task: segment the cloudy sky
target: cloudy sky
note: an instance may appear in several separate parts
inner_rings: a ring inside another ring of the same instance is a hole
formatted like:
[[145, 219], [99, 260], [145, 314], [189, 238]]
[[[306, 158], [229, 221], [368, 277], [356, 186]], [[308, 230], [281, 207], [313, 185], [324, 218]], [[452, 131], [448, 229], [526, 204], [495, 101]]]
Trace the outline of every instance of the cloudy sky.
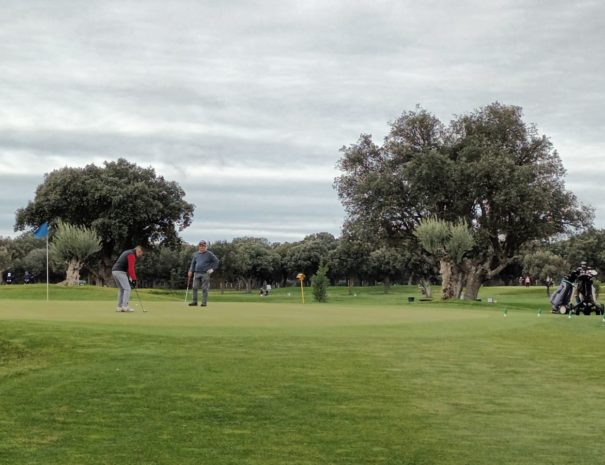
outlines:
[[599, 0], [570, 1], [552, 0], [379, 0], [365, 1], [323, 0], [193, 1], [1, 0], [0, 19], [0, 236], [14, 236], [15, 211], [31, 200], [45, 173], [66, 166], [82, 166], [123, 157], [179, 183], [196, 206], [194, 222], [182, 235], [190, 243], [202, 238], [214, 240], [253, 235], [280, 242], [301, 240], [307, 234], [325, 231], [339, 235], [344, 213], [333, 187], [340, 147], [354, 143], [361, 133], [371, 133], [379, 143], [388, 130], [388, 123], [419, 104], [445, 121], [497, 100], [523, 107], [525, 119], [551, 138], [568, 171], [567, 185], [582, 201], [596, 207], [596, 226], [605, 228], [605, 67], [603, 59], [605, 3]]

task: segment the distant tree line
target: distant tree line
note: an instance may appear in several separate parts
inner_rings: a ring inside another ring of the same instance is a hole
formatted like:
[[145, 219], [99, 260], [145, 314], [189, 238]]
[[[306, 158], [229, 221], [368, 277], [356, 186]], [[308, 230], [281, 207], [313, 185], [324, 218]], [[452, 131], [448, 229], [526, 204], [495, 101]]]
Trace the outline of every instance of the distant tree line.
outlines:
[[[338, 239], [326, 232], [309, 235], [299, 242], [273, 243], [264, 238], [246, 237], [211, 243], [209, 248], [221, 259], [221, 265], [213, 275], [214, 284], [221, 289], [239, 289], [250, 293], [266, 283], [276, 286], [284, 286], [294, 283], [297, 273], [304, 273], [308, 284], [323, 262], [328, 272], [327, 277], [331, 283], [344, 285], [385, 283], [386, 287], [392, 282], [410, 283], [421, 277], [436, 279], [435, 275], [427, 264], [421, 276], [414, 264], [422, 257], [413, 257], [414, 251], [374, 248], [368, 243]], [[192, 255], [197, 249], [195, 245], [180, 243], [150, 247], [137, 263], [137, 272], [140, 284], [151, 287], [184, 288]], [[45, 239], [36, 239], [30, 234], [23, 234], [15, 239], [0, 238], [0, 267], [3, 272], [10, 270], [19, 277], [27, 270], [39, 280], [45, 277], [46, 245]], [[51, 280], [55, 282], [64, 281], [72, 260], [51, 252]], [[93, 254], [82, 260], [81, 277], [89, 282], [100, 284], [105, 283], [97, 280], [98, 272], [94, 269], [100, 265], [101, 256]]]
[[[305, 273], [307, 286], [316, 275], [322, 262], [327, 270], [326, 277], [330, 285], [382, 285], [387, 293], [392, 284], [436, 284], [441, 282], [438, 266], [426, 258], [421, 249], [395, 249], [347, 236], [336, 238], [330, 233], [311, 234], [298, 242], [272, 243], [263, 238], [246, 237], [211, 243], [209, 248], [221, 259], [221, 266], [213, 275], [213, 287], [222, 290], [239, 290], [243, 292], [255, 292], [266, 283], [276, 287], [295, 285], [297, 273]], [[601, 273], [605, 273], [605, 230], [590, 229], [578, 235], [552, 242], [532, 242], [505, 269], [490, 282], [497, 284], [516, 284], [520, 276], [529, 275], [535, 280], [544, 281], [547, 276], [555, 280], [585, 260]], [[143, 287], [185, 289], [187, 271], [196, 246], [182, 242], [177, 245], [160, 245], [150, 248], [139, 260], [137, 266], [139, 281]], [[0, 275], [3, 280], [9, 270], [21, 283], [26, 270], [39, 282], [46, 281], [46, 241], [26, 233], [14, 238], [0, 238]], [[88, 283], [102, 285], [106, 283], [97, 280], [96, 268], [100, 260], [98, 253], [84, 259], [79, 278]], [[50, 281], [56, 283], [65, 281], [70, 262], [51, 254]]]

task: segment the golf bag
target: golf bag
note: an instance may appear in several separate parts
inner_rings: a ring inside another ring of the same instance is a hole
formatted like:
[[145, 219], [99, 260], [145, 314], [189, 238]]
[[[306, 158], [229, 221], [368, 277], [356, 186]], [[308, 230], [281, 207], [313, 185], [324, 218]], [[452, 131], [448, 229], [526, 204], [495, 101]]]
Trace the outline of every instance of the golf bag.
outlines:
[[593, 268], [582, 267], [577, 270], [578, 274], [576, 280], [576, 301], [573, 305], [570, 310], [577, 314], [583, 313], [586, 315], [590, 315], [593, 311], [598, 315], [603, 315], [603, 305], [597, 303], [593, 281], [597, 274], [597, 273]]
[[560, 285], [556, 291], [551, 295], [550, 300], [552, 308], [552, 313], [559, 313], [564, 314], [568, 312], [571, 299], [574, 290], [574, 286], [572, 274], [563, 277]]

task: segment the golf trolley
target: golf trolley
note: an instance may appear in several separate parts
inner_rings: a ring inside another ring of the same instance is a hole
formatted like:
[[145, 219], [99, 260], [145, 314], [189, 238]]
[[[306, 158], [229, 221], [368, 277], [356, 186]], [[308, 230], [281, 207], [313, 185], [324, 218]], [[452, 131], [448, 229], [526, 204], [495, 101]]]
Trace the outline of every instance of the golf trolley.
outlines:
[[586, 262], [582, 262], [581, 266], [564, 277], [558, 289], [552, 295], [550, 299], [552, 309], [552, 313], [565, 314], [590, 315], [593, 311], [598, 315], [604, 315], [604, 306], [596, 301], [596, 295], [593, 281], [597, 274], [596, 270], [586, 266]]

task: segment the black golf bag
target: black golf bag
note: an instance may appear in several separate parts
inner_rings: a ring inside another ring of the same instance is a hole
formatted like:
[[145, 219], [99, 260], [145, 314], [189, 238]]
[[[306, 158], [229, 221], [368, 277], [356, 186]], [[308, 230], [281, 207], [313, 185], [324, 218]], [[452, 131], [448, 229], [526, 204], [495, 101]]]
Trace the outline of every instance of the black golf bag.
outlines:
[[591, 268], [581, 267], [583, 268], [578, 269], [578, 275], [576, 279], [576, 285], [577, 297], [570, 310], [577, 314], [583, 313], [586, 315], [590, 315], [593, 311], [598, 315], [603, 315], [603, 305], [597, 303], [594, 288], [593, 281], [597, 274], [597, 272]]

